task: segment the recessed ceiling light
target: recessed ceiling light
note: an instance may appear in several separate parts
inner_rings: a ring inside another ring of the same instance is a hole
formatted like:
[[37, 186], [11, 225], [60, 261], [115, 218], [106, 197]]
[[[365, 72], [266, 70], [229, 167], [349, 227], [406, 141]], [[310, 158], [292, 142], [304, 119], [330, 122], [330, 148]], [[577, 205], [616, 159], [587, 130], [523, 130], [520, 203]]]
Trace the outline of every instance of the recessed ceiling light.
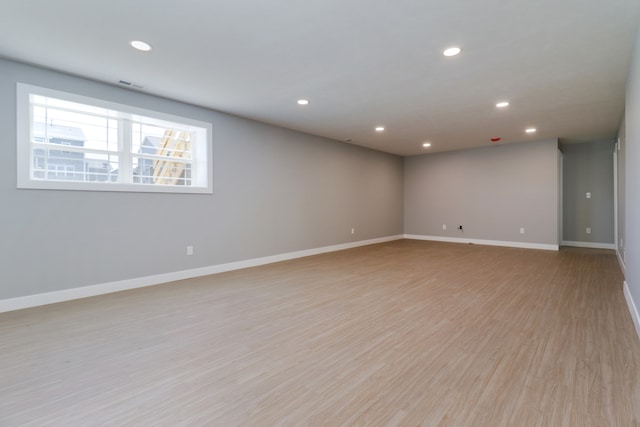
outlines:
[[505, 101], [501, 101], [496, 104], [496, 107], [500, 108], [504, 108], [508, 106], [509, 106], [509, 102]]
[[458, 47], [450, 47], [443, 51], [443, 55], [446, 56], [453, 56], [458, 55], [461, 51], [462, 50]]
[[421, 145], [425, 148], [427, 148], [431, 147], [431, 143], [427, 142], [426, 142]]
[[386, 129], [382, 126], [379, 126], [375, 128], [375, 131], [378, 132], [382, 132]]
[[307, 105], [309, 104], [309, 100], [305, 99], [300, 99], [296, 102], [300, 105]]
[[137, 40], [131, 42], [130, 45], [136, 49], [142, 51], [149, 51], [153, 48], [149, 44], [143, 41], [139, 41]]
[[535, 128], [528, 128], [524, 131], [527, 133], [534, 133], [538, 130]]

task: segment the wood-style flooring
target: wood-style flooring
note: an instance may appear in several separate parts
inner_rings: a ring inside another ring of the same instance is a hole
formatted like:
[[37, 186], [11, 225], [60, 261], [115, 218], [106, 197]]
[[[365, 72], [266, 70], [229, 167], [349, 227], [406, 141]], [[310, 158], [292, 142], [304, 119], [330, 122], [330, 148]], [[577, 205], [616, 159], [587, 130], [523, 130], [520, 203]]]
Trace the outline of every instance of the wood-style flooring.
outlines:
[[640, 418], [640, 344], [622, 294], [623, 279], [614, 252], [563, 247], [559, 252], [402, 240], [146, 288], [8, 313], [0, 314], [0, 426], [491, 426], [638, 426]]

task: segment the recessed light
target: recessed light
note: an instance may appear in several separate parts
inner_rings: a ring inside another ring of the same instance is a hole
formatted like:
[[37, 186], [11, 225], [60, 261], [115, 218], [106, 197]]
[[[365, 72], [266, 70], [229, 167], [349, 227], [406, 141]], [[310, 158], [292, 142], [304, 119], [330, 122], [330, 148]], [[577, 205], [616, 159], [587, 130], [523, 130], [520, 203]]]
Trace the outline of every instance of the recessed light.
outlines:
[[300, 99], [296, 102], [300, 105], [307, 105], [309, 104], [309, 100], [305, 99]]
[[149, 51], [152, 49], [151, 45], [143, 41], [139, 41], [137, 40], [131, 42], [130, 45], [136, 49], [142, 51]]
[[461, 51], [462, 50], [458, 47], [450, 47], [443, 51], [443, 55], [446, 56], [453, 56], [458, 55]]
[[426, 142], [421, 145], [425, 148], [427, 148], [431, 147], [431, 143], [427, 142]]
[[386, 129], [382, 126], [379, 126], [375, 128], [375, 131], [378, 132], [382, 132]]
[[524, 131], [527, 133], [534, 133], [538, 130], [535, 128], [528, 128]]
[[504, 108], [508, 106], [509, 106], [509, 102], [505, 101], [501, 101], [496, 104], [496, 107], [500, 108]]

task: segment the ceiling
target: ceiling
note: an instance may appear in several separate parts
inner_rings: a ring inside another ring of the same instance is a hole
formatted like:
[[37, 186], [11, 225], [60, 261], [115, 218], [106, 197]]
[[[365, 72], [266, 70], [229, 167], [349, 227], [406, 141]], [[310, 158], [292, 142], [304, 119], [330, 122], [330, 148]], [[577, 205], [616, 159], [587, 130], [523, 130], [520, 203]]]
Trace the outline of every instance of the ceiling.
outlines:
[[[490, 145], [492, 136], [502, 138], [498, 144], [555, 138], [576, 142], [614, 138], [623, 116], [625, 83], [633, 41], [640, 17], [639, 0], [245, 0], [111, 0], [107, 1], [47, 0], [3, 0], [0, 18], [0, 56], [117, 85], [121, 79], [143, 87], [134, 89], [321, 136], [404, 156]], [[151, 52], [135, 51], [128, 42], [141, 39], [154, 46]], [[456, 57], [443, 57], [443, 49], [458, 45], [463, 51]], [[505, 99], [511, 105], [501, 110], [494, 105]], [[301, 97], [311, 101], [302, 108], [296, 102]], [[537, 133], [525, 134], [527, 127], [536, 127]], [[384, 133], [373, 130], [378, 124], [385, 127]], [[427, 150], [421, 146], [426, 140], [433, 145]]]

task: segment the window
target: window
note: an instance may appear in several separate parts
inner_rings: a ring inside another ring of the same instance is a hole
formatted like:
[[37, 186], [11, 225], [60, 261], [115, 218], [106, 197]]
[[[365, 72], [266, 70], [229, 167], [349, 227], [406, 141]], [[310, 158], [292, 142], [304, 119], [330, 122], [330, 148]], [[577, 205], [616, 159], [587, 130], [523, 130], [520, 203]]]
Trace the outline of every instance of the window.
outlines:
[[113, 191], [127, 191], [193, 193], [212, 193], [212, 126], [207, 123], [38, 87], [18, 83], [18, 188]]

